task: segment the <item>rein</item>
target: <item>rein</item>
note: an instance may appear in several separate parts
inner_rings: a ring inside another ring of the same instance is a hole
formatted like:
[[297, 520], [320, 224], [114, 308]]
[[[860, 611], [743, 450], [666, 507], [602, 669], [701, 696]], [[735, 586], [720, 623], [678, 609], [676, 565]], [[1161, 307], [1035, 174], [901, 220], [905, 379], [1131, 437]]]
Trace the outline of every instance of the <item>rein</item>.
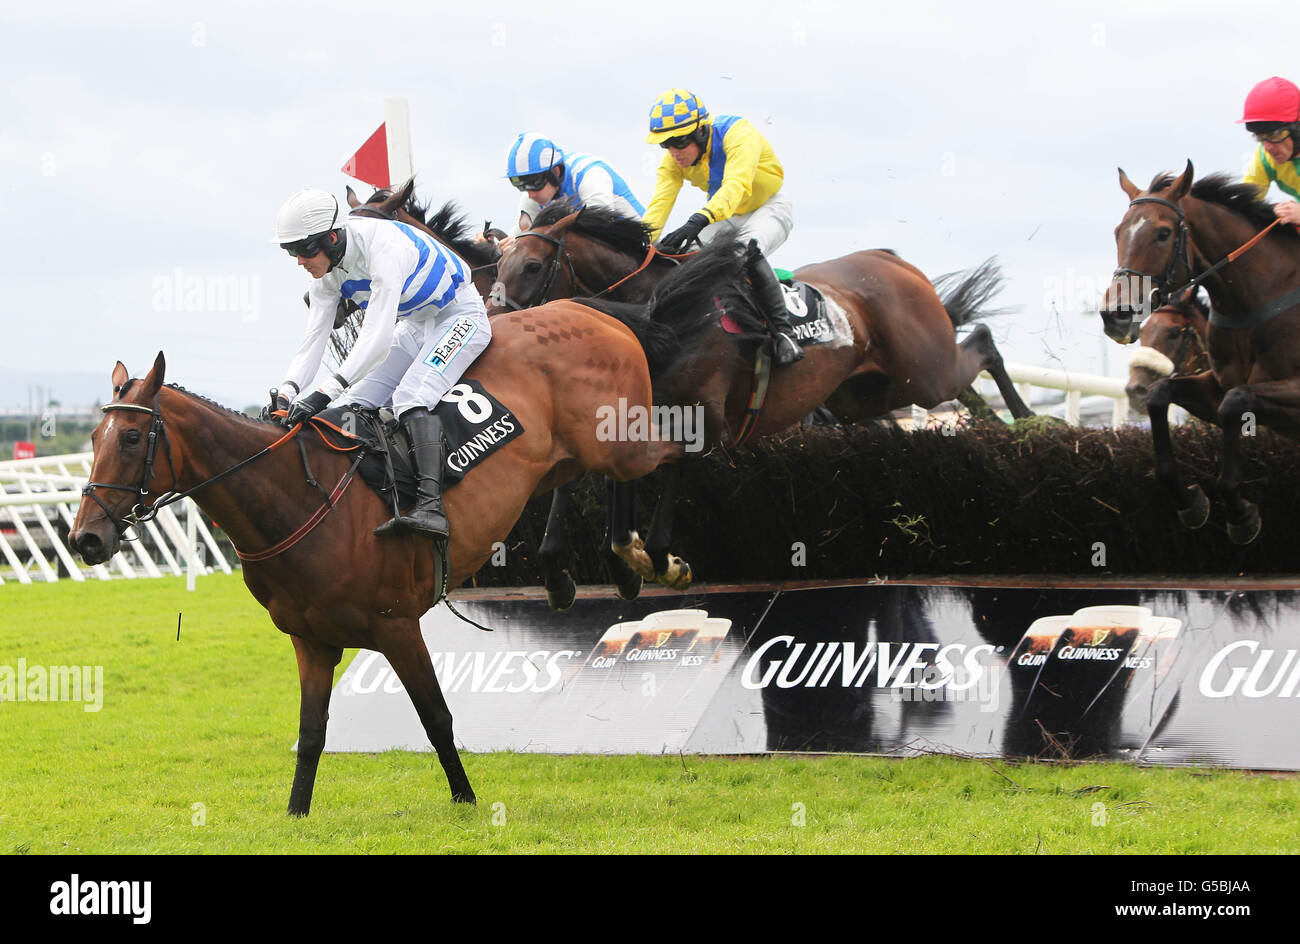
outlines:
[[[293, 439], [303, 429], [300, 422], [274, 442], [255, 454], [183, 492], [175, 491], [176, 479], [170, 444], [159, 405], [157, 393], [152, 407], [123, 403], [111, 403], [101, 407], [101, 412], [124, 411], [149, 413], [152, 417], [142, 478], [138, 486], [89, 481], [82, 489], [83, 496], [89, 496], [104, 512], [123, 538], [132, 527], [154, 520], [161, 509], [192, 495], [255, 462]], [[172, 479], [172, 487], [147, 506], [138, 501], [127, 514], [118, 518], [95, 493], [96, 488], [109, 488], [136, 493], [143, 499], [150, 494], [148, 486], [153, 477], [153, 468], [160, 439], [166, 443], [168, 464]], [[354, 447], [357, 457], [331, 493], [326, 495], [324, 503], [306, 523], [286, 539], [263, 551], [247, 555], [235, 547], [237, 554], [242, 560], [257, 561], [268, 559], [290, 548], [304, 537], [326, 516], [349, 485], [365, 453], [363, 443]], [[299, 441], [309, 485], [324, 491], [314, 480], [306, 458], [305, 449]]]
[[645, 256], [640, 265], [628, 274], [600, 291], [594, 291], [578, 277], [570, 254], [564, 243], [567, 233], [559, 239], [540, 232], [526, 231], [519, 234], [516, 239], [530, 236], [541, 239], [556, 247], [556, 254], [551, 260], [544, 282], [528, 304], [521, 304], [510, 298], [506, 293], [503, 283], [497, 282], [501, 292], [494, 292], [497, 302], [512, 311], [517, 311], [544, 303], [559, 268], [562, 256], [568, 269], [571, 282], [575, 289], [580, 289], [589, 298], [599, 298], [613, 291], [646, 270], [657, 255], [676, 262], [695, 253], [674, 254], [664, 253], [652, 244], [648, 245]]
[[[1253, 237], [1197, 276], [1193, 276], [1190, 254], [1189, 230], [1184, 212], [1179, 205], [1159, 197], [1141, 196], [1130, 201], [1129, 207], [1144, 203], [1154, 203], [1170, 209], [1178, 215], [1178, 226], [1173, 249], [1163, 277], [1125, 267], [1116, 268], [1112, 278], [1129, 275], [1150, 279], [1155, 285], [1150, 302], [1154, 308], [1162, 298], [1174, 298], [1198, 286], [1207, 278], [1257, 245], [1281, 220], [1277, 218]], [[1243, 328], [1268, 319], [1300, 302], [1300, 288], [1268, 305], [1249, 313], [1242, 320], [1232, 320], [1212, 310], [1210, 321], [1217, 326]], [[1181, 255], [1189, 280], [1173, 289], [1166, 287], [1173, 279]]]

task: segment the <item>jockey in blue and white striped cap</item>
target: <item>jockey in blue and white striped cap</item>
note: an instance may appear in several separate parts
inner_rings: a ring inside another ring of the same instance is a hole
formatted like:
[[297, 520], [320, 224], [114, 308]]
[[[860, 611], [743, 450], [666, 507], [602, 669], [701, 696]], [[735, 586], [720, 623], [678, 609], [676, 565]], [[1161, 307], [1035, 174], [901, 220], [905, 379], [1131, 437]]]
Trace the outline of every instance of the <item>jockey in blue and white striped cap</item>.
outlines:
[[[308, 329], [279, 389], [296, 395], [286, 417], [287, 426], [309, 419], [346, 391], [348, 403], [376, 409], [390, 402], [408, 434], [417, 471], [417, 506], [376, 530], [382, 536], [413, 531], [446, 541], [449, 530], [440, 498], [446, 449], [440, 418], [432, 411], [491, 340], [491, 328], [483, 302], [470, 278], [470, 267], [454, 252], [423, 230], [393, 220], [343, 216], [336, 198], [325, 191], [310, 189], [298, 192], [280, 209], [275, 240], [314, 278], [308, 292]], [[298, 395], [316, 379], [340, 301], [346, 297], [365, 309], [362, 328], [346, 360], [313, 391]]]
[[601, 158], [585, 153], [565, 153], [549, 139], [537, 133], [524, 133], [517, 136], [508, 153], [506, 176], [514, 187], [522, 192], [519, 223], [514, 235], [528, 229], [543, 207], [557, 198], [568, 198], [578, 206], [604, 206], [625, 217], [640, 220], [645, 208], [635, 197], [625, 179]]

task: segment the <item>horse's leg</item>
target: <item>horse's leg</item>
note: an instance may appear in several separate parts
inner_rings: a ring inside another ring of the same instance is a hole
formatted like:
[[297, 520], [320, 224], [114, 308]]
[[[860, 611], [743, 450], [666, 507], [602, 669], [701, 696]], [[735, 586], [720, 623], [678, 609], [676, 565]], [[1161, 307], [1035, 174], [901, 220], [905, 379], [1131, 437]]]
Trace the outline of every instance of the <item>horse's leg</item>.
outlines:
[[1229, 538], [1238, 545], [1250, 544], [1258, 536], [1261, 526], [1260, 515], [1255, 504], [1244, 499], [1240, 494], [1241, 476], [1240, 440], [1243, 435], [1252, 434], [1259, 425], [1266, 425], [1292, 437], [1300, 437], [1300, 378], [1244, 385], [1228, 390], [1219, 405], [1218, 420], [1224, 434], [1224, 454], [1217, 486], [1227, 505]]
[[[959, 345], [959, 357], [965, 366], [958, 378], [958, 386], [965, 388], [983, 371], [987, 371], [994, 380], [1013, 418], [1020, 419], [1034, 415], [1032, 410], [1022, 400], [1006, 371], [1002, 357], [995, 344], [990, 329], [985, 324], [976, 324], [969, 334]], [[964, 376], [969, 371], [969, 377]]]
[[391, 664], [410, 697], [429, 739], [436, 751], [448, 781], [454, 801], [472, 803], [476, 800], [454, 743], [451, 714], [441, 690], [429, 655], [420, 632], [418, 620], [410, 620], [394, 626], [381, 636], [381, 651]]
[[1217, 423], [1217, 411], [1222, 392], [1212, 373], [1207, 372], [1189, 377], [1168, 378], [1158, 381], [1150, 388], [1147, 407], [1151, 425], [1157, 478], [1174, 499], [1181, 522], [1192, 531], [1201, 528], [1209, 518], [1209, 500], [1199, 485], [1183, 485], [1173, 454], [1168, 421], [1168, 409], [1171, 403], [1177, 403], [1193, 415]]
[[565, 517], [572, 503], [572, 494], [577, 482], [569, 482], [556, 489], [553, 493], [552, 503], [539, 553], [548, 602], [552, 609], [562, 611], [572, 606], [576, 593], [574, 581], [568, 568], [571, 564], [572, 554], [565, 525]]
[[654, 513], [654, 521], [646, 548], [655, 569], [655, 580], [673, 590], [684, 591], [690, 587], [692, 577], [690, 566], [682, 559], [668, 552], [672, 536], [672, 529], [676, 488], [680, 475], [680, 463], [673, 463], [663, 470], [663, 489]]
[[323, 645], [292, 635], [299, 670], [301, 693], [299, 738], [295, 773], [287, 812], [294, 816], [305, 816], [309, 814], [319, 759], [325, 744], [329, 702], [333, 680], [333, 671], [342, 657], [342, 648]]
[[645, 551], [640, 537], [633, 528], [635, 515], [635, 483], [607, 480], [607, 527], [604, 544], [604, 554], [619, 595], [624, 600], [635, 600], [639, 595], [644, 579], [654, 579], [654, 567]]

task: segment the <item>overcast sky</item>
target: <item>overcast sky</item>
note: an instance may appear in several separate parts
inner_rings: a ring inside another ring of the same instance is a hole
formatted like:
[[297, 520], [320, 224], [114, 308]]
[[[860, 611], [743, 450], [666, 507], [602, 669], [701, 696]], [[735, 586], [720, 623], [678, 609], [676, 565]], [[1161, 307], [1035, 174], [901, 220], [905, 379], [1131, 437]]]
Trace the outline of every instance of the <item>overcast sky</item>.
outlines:
[[[1192, 158], [1198, 175], [1241, 171], [1252, 144], [1237, 120], [1247, 90], [1275, 73], [1300, 81], [1294, 13], [1279, 3], [1130, 2], [1061, 6], [1036, 3], [762, 4], [747, 2], [623, 5], [606, 2], [159, 3], [61, 2], [4, 6], [5, 100], [0, 146], [9, 275], [0, 369], [102, 372], [105, 399], [115, 359], [142, 376], [160, 348], [167, 354], [169, 379], [242, 408], [280, 380], [305, 327], [307, 277], [270, 239], [278, 206], [304, 185], [344, 193], [343, 163], [382, 121], [385, 97], [408, 99], [419, 193], [438, 202], [454, 197], [474, 216], [507, 225], [516, 214], [517, 196], [501, 178], [507, 146], [520, 130], [544, 131], [562, 147], [604, 155], [648, 204], [660, 150], [644, 142], [649, 107], [670, 86], [692, 89], [714, 113], [747, 116], [769, 138], [784, 165], [796, 226], [774, 263], [792, 268], [864, 248], [891, 247], [932, 276], [999, 256], [1010, 281], [1000, 301], [1021, 311], [991, 322], [1008, 361], [1121, 376], [1128, 353], [1102, 338], [1095, 303], [1116, 262], [1112, 230], [1126, 209], [1115, 166], [1142, 184]], [[227, 311], [197, 310], [167, 290], [178, 278], [237, 279], [244, 293]], [[680, 222], [703, 203], [703, 193], [684, 188], [672, 219]]]

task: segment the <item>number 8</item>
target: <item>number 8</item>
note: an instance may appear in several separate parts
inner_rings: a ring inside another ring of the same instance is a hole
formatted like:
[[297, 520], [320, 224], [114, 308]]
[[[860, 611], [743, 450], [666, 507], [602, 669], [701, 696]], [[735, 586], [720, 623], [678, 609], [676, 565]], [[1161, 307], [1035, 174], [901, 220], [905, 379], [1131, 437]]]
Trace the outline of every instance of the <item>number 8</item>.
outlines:
[[487, 420], [492, 414], [491, 402], [485, 397], [474, 392], [468, 384], [461, 383], [453, 386], [441, 400], [456, 403], [461, 414], [469, 423], [480, 424]]

